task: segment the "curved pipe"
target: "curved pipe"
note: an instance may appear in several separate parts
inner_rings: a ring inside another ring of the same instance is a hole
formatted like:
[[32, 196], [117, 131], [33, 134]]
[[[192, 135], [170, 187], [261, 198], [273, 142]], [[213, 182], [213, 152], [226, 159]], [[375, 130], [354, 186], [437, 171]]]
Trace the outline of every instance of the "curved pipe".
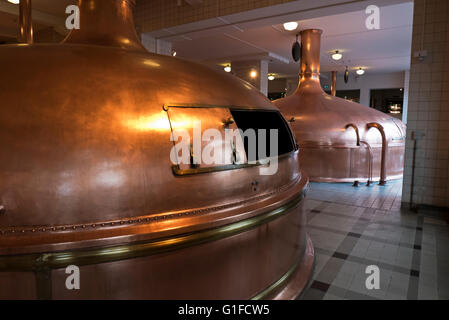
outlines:
[[354, 129], [356, 133], [357, 139], [357, 146], [360, 146], [360, 137], [358, 128], [355, 124], [351, 123], [345, 126], [346, 131], [349, 127], [355, 128]]
[[382, 138], [382, 148], [381, 169], [380, 180], [379, 184], [382, 185], [386, 185], [386, 156], [388, 145], [388, 143], [386, 137], [385, 131], [382, 125], [378, 123], [368, 123], [367, 125], [367, 129], [375, 128], [378, 129], [381, 134]]
[[372, 182], [373, 178], [372, 167], [373, 169], [373, 154], [372, 149], [368, 142], [364, 141], [361, 141], [361, 144], [364, 144], [367, 148], [368, 152], [367, 157], [368, 155], [368, 177], [367, 186], [370, 186]]
[[21, 43], [33, 44], [34, 40], [33, 39], [32, 13], [31, 0], [20, 0], [19, 7], [19, 33], [18, 42]]

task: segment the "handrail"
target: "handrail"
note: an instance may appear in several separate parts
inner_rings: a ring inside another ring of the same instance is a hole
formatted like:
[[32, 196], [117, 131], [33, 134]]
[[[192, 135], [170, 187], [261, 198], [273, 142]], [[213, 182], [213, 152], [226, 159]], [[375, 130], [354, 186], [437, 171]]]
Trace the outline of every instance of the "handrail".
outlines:
[[382, 138], [382, 150], [381, 167], [380, 180], [379, 184], [383, 186], [384, 185], [386, 185], [386, 177], [387, 179], [386, 170], [386, 159], [388, 146], [388, 142], [386, 136], [384, 128], [381, 124], [377, 123], [368, 123], [367, 126], [367, 130], [374, 128], [378, 129], [381, 134]]

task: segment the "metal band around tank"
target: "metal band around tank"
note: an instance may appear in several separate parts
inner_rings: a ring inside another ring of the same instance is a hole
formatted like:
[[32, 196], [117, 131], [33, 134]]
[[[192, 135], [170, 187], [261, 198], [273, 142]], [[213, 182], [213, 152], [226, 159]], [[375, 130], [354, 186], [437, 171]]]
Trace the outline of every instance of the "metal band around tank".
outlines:
[[0, 272], [19, 272], [36, 271], [44, 269], [56, 269], [65, 267], [73, 264], [79, 266], [103, 263], [148, 256], [156, 254], [180, 249], [229, 237], [249, 230], [268, 223], [288, 213], [288, 211], [298, 205], [304, 198], [307, 191], [307, 185], [305, 188], [292, 199], [288, 202], [280, 207], [251, 218], [216, 228], [163, 239], [117, 246], [94, 249], [81, 250], [62, 252], [30, 254], [9, 256], [0, 256]]

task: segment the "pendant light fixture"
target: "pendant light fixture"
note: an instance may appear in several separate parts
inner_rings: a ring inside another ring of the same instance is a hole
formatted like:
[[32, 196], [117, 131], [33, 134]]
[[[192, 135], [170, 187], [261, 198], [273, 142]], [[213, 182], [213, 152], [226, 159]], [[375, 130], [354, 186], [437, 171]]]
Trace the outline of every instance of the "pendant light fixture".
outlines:
[[349, 70], [347, 65], [346, 68], [344, 75], [344, 82], [347, 83], [348, 83], [349, 79]]
[[297, 34], [296, 37], [296, 41], [293, 45], [292, 50], [292, 56], [294, 61], [296, 62], [300, 61], [301, 57], [301, 46], [298, 40], [299, 34]]

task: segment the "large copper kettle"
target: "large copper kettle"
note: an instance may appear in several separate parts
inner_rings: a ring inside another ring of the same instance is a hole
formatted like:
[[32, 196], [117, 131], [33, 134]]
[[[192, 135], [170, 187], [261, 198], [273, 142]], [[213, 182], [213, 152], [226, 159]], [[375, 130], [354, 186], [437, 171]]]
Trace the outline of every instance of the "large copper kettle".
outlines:
[[[219, 130], [237, 127], [231, 112], [268, 112], [281, 119], [279, 112], [257, 89], [234, 77], [188, 61], [147, 53], [139, 43], [133, 24], [131, 0], [91, 0], [78, 2], [81, 12], [81, 29], [72, 31], [63, 44], [24, 44], [0, 46], [0, 299], [227, 299], [294, 298], [301, 292], [310, 277], [313, 263], [313, 249], [305, 231], [306, 221], [302, 205], [309, 179], [299, 168], [296, 149], [280, 156], [278, 173], [271, 176], [261, 176], [258, 169], [265, 164], [205, 168], [194, 166], [184, 168], [173, 164], [170, 160], [172, 125], [190, 130], [191, 121], [200, 120], [209, 127]], [[81, 285], [79, 290], [68, 290], [66, 268], [71, 265], [79, 267]]]
[[406, 126], [400, 121], [388, 115], [368, 107], [326, 94], [320, 84], [320, 60], [321, 30], [309, 29], [301, 32], [302, 52], [299, 87], [293, 95], [273, 102], [281, 111], [285, 118], [289, 121], [298, 141], [301, 150], [299, 155], [302, 166], [312, 181], [327, 182], [352, 182], [362, 180], [379, 180], [381, 184], [385, 184], [387, 180], [401, 178], [403, 174]]

